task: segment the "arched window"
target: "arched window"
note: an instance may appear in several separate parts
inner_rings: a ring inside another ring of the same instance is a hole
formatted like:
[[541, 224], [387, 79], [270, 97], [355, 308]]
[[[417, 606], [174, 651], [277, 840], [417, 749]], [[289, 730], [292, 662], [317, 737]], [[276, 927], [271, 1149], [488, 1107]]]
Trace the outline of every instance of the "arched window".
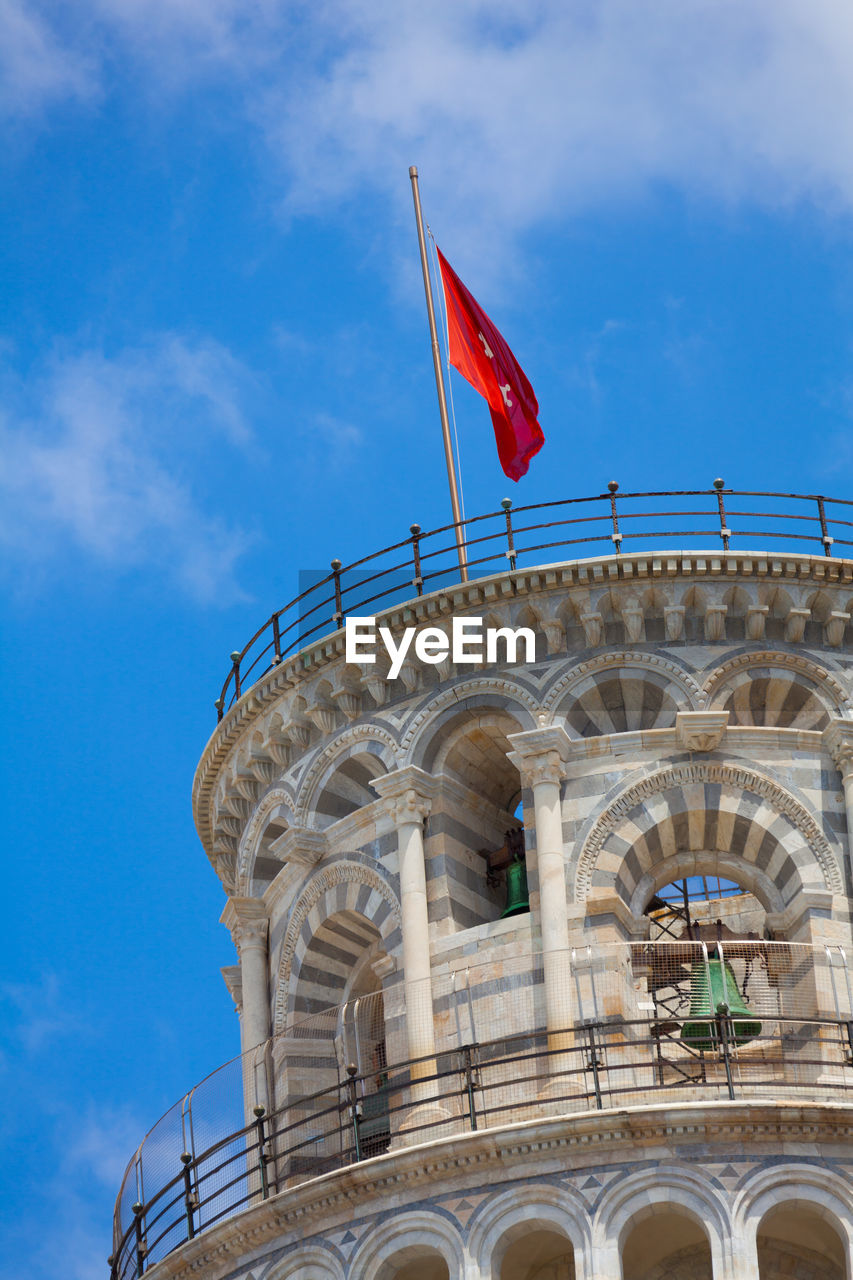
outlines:
[[622, 1248], [622, 1280], [712, 1280], [712, 1259], [710, 1243], [704, 1227], [693, 1217], [673, 1206], [655, 1206], [649, 1213], [635, 1220], [624, 1237]]
[[759, 1225], [757, 1239], [760, 1280], [788, 1280], [793, 1275], [799, 1280], [848, 1280], [844, 1244], [834, 1225], [818, 1210], [798, 1201], [776, 1206], [766, 1214]]

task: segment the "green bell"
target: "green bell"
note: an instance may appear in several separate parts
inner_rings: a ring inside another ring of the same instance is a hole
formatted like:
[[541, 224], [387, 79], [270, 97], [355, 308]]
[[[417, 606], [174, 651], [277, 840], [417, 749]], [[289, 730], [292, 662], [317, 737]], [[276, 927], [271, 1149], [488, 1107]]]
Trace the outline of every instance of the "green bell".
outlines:
[[[730, 1030], [730, 1042], [736, 1045], [745, 1044], [760, 1035], [762, 1025], [749, 1010], [739, 989], [731, 965], [718, 959], [710, 959], [706, 964], [702, 961], [693, 964], [691, 972], [691, 995], [689, 1017], [715, 1017], [720, 1006], [727, 1006]], [[688, 1022], [682, 1028], [681, 1039], [692, 1048], [707, 1051], [720, 1047], [716, 1023], [710, 1022]]]
[[506, 871], [507, 901], [506, 906], [501, 915], [501, 919], [520, 913], [529, 912], [529, 897], [525, 863], [523, 858], [517, 858], [508, 864]]

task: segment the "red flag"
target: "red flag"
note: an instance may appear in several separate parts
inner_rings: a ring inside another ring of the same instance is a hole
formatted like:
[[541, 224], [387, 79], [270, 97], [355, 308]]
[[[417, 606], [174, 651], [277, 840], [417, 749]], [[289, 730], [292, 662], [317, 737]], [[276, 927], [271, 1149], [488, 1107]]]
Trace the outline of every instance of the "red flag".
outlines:
[[544, 435], [538, 423], [539, 406], [531, 386], [505, 340], [447, 262], [439, 250], [438, 255], [445, 295], [449, 336], [449, 360], [489, 404], [502, 469], [507, 476], [516, 481], [527, 472], [530, 460], [544, 444]]

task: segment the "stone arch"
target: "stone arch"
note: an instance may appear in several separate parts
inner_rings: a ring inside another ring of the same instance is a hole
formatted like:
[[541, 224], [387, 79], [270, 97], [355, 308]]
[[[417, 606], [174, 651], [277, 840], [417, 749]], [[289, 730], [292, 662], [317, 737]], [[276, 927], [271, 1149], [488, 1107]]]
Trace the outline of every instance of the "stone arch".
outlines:
[[467, 1250], [482, 1276], [497, 1276], [506, 1250], [514, 1241], [535, 1230], [551, 1230], [564, 1236], [566, 1243], [573, 1248], [576, 1280], [582, 1280], [586, 1273], [590, 1247], [589, 1217], [587, 1208], [580, 1196], [565, 1188], [546, 1184], [510, 1188], [494, 1195], [481, 1206], [470, 1227]]
[[[251, 815], [239, 843], [236, 878], [236, 893], [245, 896], [258, 896], [253, 893], [256, 864], [263, 857], [262, 844], [267, 837], [271, 825], [276, 826], [275, 837], [295, 823], [292, 795], [288, 789], [280, 785], [267, 792], [262, 798]], [[266, 879], [272, 879], [282, 864], [269, 860], [272, 864], [267, 870], [272, 873]]]
[[349, 1274], [361, 1280], [392, 1280], [399, 1270], [421, 1259], [428, 1259], [437, 1254], [446, 1264], [450, 1280], [456, 1280], [464, 1274], [464, 1249], [460, 1234], [445, 1214], [423, 1210], [416, 1210], [397, 1213], [378, 1223], [355, 1254], [350, 1265]]
[[[730, 1223], [723, 1196], [711, 1186], [702, 1172], [688, 1165], [670, 1164], [638, 1171], [613, 1184], [604, 1197], [595, 1216], [593, 1229], [596, 1240], [620, 1265], [624, 1247], [632, 1230], [644, 1221], [659, 1214], [674, 1213], [689, 1219], [702, 1233], [709, 1243], [714, 1275], [720, 1275], [731, 1234]], [[619, 1270], [614, 1274], [625, 1275], [624, 1270]], [[632, 1274], [625, 1280], [635, 1280]]]
[[[801, 890], [816, 889], [843, 892], [839, 862], [820, 828], [805, 807], [788, 791], [770, 779], [744, 767], [709, 761], [676, 765], [657, 771], [628, 787], [597, 817], [583, 842], [575, 878], [576, 900], [585, 901], [592, 887], [612, 884], [627, 903], [633, 899], [639, 881], [668, 855], [686, 851], [731, 853], [757, 865], [776, 883], [786, 904]], [[802, 843], [808, 844], [808, 857], [803, 857]]]
[[732, 1207], [732, 1218], [735, 1232], [754, 1250], [762, 1221], [775, 1210], [787, 1205], [810, 1208], [831, 1224], [847, 1250], [847, 1280], [850, 1275], [850, 1260], [853, 1254], [853, 1193], [848, 1182], [830, 1169], [804, 1163], [797, 1163], [764, 1169], [748, 1178], [739, 1190]]
[[603, 723], [595, 732], [606, 733], [657, 727], [669, 727], [674, 724], [677, 710], [703, 708], [704, 694], [693, 677], [675, 662], [655, 654], [628, 651], [597, 656], [574, 667], [557, 679], [544, 696], [543, 708], [550, 716], [565, 714], [568, 730], [574, 729], [575, 737], [590, 736], [572, 722], [571, 707], [568, 714], [562, 710], [571, 701], [577, 702], [591, 724], [596, 724], [596, 714]]
[[420, 764], [436, 734], [448, 718], [460, 710], [468, 709], [485, 714], [496, 711], [504, 711], [515, 719], [521, 731], [536, 728], [536, 717], [540, 707], [537, 697], [521, 683], [503, 677], [483, 676], [463, 681], [448, 687], [427, 702], [410, 720], [401, 739], [401, 751], [407, 763]]
[[462, 708], [443, 722], [441, 735], [434, 738], [424, 760], [424, 767], [432, 774], [447, 774], [461, 781], [500, 809], [510, 811], [515, 797], [520, 796], [521, 782], [517, 767], [510, 760], [511, 746], [507, 734], [519, 732], [518, 722], [512, 715], [498, 711], [490, 711], [484, 714]]
[[345, 1271], [338, 1253], [318, 1245], [300, 1245], [283, 1259], [272, 1265], [262, 1276], [262, 1280], [322, 1280], [345, 1280]]
[[769, 876], [754, 864], [747, 862], [735, 855], [708, 851], [685, 851], [670, 855], [653, 864], [637, 883], [630, 901], [631, 912], [636, 916], [641, 916], [654, 892], [670, 882], [692, 876], [709, 876], [732, 880], [757, 898], [767, 912], [775, 913], [783, 911], [785, 903], [777, 885]]
[[[385, 727], [373, 724], [361, 724], [344, 730], [328, 744], [310, 765], [300, 786], [296, 809], [299, 825], [314, 826], [314, 815], [320, 812], [321, 799], [333, 784], [334, 775], [353, 760], [362, 768], [351, 768], [352, 777], [347, 779], [343, 786], [344, 797], [357, 798], [359, 787], [363, 788], [368, 775], [375, 777], [394, 770], [396, 764], [398, 748], [394, 735]], [[362, 798], [365, 804], [377, 797], [366, 792]], [[361, 806], [355, 803], [350, 811]]]
[[274, 1034], [284, 1031], [290, 1020], [296, 983], [304, 956], [315, 934], [327, 920], [342, 913], [349, 913], [362, 919], [375, 930], [386, 952], [392, 952], [399, 943], [401, 916], [399, 901], [388, 882], [374, 869], [353, 861], [341, 860], [324, 868], [311, 877], [293, 907], [281, 949], [274, 1005]]
[[758, 725], [772, 727], [823, 730], [833, 717], [851, 717], [851, 707], [845, 691], [839, 681], [822, 667], [800, 655], [773, 651], [737, 654], [710, 673], [703, 685], [710, 707], [729, 711], [731, 725]]

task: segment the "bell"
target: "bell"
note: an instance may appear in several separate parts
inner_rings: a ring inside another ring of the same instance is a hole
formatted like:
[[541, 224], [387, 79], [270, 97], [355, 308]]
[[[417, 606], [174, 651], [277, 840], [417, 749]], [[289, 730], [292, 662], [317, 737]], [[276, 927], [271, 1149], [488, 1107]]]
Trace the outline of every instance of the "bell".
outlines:
[[[706, 964], [702, 961], [693, 964], [691, 971], [691, 995], [689, 1017], [713, 1017], [726, 1006], [730, 1029], [730, 1042], [741, 1046], [760, 1035], [762, 1025], [749, 1010], [739, 989], [731, 965], [718, 959], [710, 959]], [[716, 1023], [710, 1022], [688, 1022], [682, 1028], [681, 1039], [692, 1048], [707, 1051], [720, 1047]]]
[[529, 901], [526, 868], [524, 858], [516, 858], [508, 864], [506, 870], [507, 901], [505, 908], [501, 914], [501, 919], [520, 913], [529, 912]]

